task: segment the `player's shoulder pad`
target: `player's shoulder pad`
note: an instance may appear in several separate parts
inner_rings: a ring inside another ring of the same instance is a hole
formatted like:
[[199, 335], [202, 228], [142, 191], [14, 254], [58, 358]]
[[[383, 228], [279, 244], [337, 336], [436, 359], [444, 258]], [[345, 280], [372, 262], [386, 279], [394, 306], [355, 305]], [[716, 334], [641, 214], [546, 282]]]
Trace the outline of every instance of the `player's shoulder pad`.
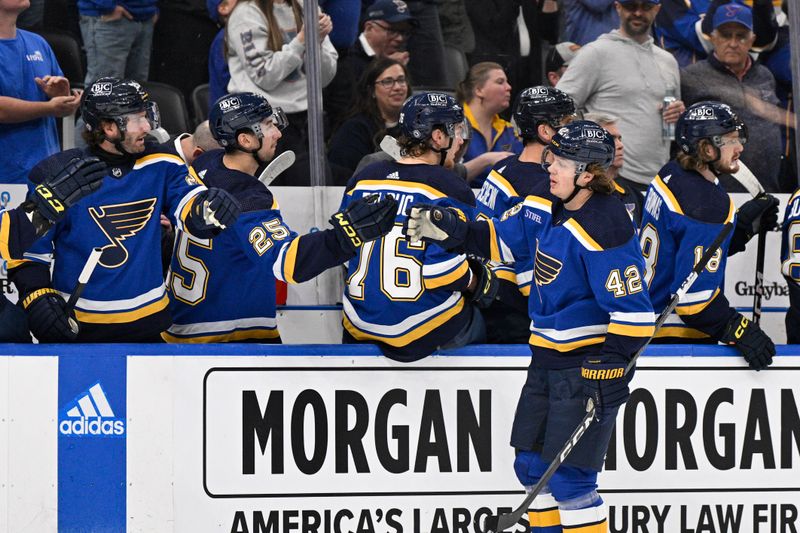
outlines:
[[440, 191], [450, 198], [457, 200], [469, 206], [476, 206], [475, 194], [467, 182], [452, 171], [443, 167], [437, 165], [431, 166], [431, 170], [427, 172], [428, 177], [426, 181], [429, 185]]
[[726, 223], [731, 213], [731, 200], [729, 196], [719, 184], [711, 182], [695, 171], [683, 169], [676, 161], [671, 161], [663, 167], [651, 185], [655, 189], [670, 211], [706, 223]]
[[223, 152], [216, 150], [197, 158], [195, 162], [198, 166], [194, 168], [207, 187], [223, 189], [237, 199], [243, 212], [277, 209], [277, 204], [271, 192], [254, 176], [225, 167], [222, 162]]
[[572, 215], [572, 219], [594, 243], [588, 249], [597, 249], [597, 245], [604, 250], [624, 245], [635, 236], [635, 229], [625, 205], [615, 196], [595, 193], [589, 199], [579, 210]]
[[77, 158], [88, 157], [92, 155], [85, 150], [80, 148], [71, 149], [56, 153], [42, 160], [33, 167], [29, 173], [28, 180], [34, 184], [40, 184], [47, 178], [52, 177], [65, 168], [70, 160]]

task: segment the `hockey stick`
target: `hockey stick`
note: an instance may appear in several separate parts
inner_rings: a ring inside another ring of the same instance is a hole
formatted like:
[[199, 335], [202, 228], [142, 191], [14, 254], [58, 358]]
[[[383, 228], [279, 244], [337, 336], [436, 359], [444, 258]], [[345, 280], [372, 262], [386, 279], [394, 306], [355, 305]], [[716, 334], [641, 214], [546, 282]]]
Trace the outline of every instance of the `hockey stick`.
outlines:
[[392, 157], [392, 159], [396, 161], [400, 159], [402, 156], [400, 148], [395, 138], [387, 134], [381, 141], [379, 147], [386, 153]]
[[[543, 474], [539, 482], [535, 485], [519, 507], [508, 513], [497, 516], [490, 516], [486, 518], [484, 531], [488, 533], [499, 533], [516, 524], [529, 507], [535, 498], [549, 482], [553, 475], [589, 428], [594, 419], [596, 409], [593, 401], [589, 399], [586, 407], [587, 413], [581, 422], [572, 433]], [[707, 264], [716, 253], [733, 228], [732, 222], [727, 222], [720, 232], [673, 296], [667, 306], [660, 314], [655, 323], [654, 333], [633, 356], [626, 369], [625, 374], [629, 373], [634, 366], [636, 361], [655, 336], [655, 333], [659, 330], [698, 277]], [[480, 529], [479, 524], [475, 523], [476, 528]]]
[[[752, 320], [757, 326], [760, 322], [762, 302], [764, 290], [764, 281], [763, 270], [764, 272], [766, 238], [767, 228], [760, 228], [757, 240], [757, 252], [754, 288], [753, 311]], [[739, 160], [739, 170], [731, 175], [749, 192], [753, 199], [765, 193], [765, 190], [758, 180], [744, 163]]]
[[[78, 281], [67, 302], [65, 310], [68, 314], [73, 309], [77, 302], [96, 267], [103, 252], [102, 248], [94, 247], [78, 277]], [[75, 319], [70, 316], [68, 319], [70, 327], [76, 335], [78, 332], [78, 325]]]
[[277, 177], [291, 166], [293, 165], [296, 159], [295, 153], [291, 150], [288, 150], [275, 157], [258, 177], [259, 182], [268, 187]]

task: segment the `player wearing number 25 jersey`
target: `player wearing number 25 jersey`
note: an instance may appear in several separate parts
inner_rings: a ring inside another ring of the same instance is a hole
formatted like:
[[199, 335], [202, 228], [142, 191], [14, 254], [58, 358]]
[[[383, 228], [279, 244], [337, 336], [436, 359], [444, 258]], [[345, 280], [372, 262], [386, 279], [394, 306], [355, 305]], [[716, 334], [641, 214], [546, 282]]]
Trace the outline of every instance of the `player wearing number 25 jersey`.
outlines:
[[343, 209], [355, 200], [374, 193], [396, 198], [400, 206], [396, 224], [390, 233], [381, 239], [363, 246], [359, 254], [349, 262], [343, 305], [344, 342], [377, 342], [386, 356], [402, 361], [414, 361], [430, 354], [439, 347], [455, 347], [484, 339], [485, 333], [481, 316], [461, 291], [467, 291], [473, 278], [466, 255], [451, 253], [434, 244], [408, 242], [401, 233], [406, 209], [416, 201], [453, 207], [469, 219], [474, 215], [475, 199], [470, 187], [444, 166], [452, 163], [453, 154], [462, 145], [466, 127], [461, 109], [452, 97], [437, 93], [423, 93], [410, 99], [404, 104], [400, 120], [401, 135], [399, 141], [405, 155], [398, 161], [373, 163], [350, 179], [342, 203]]
[[243, 212], [233, 225], [213, 240], [199, 238], [187, 231], [178, 231], [168, 279], [173, 323], [162, 336], [169, 342], [281, 342], [276, 322], [275, 278], [291, 283], [306, 281], [328, 268], [348, 261], [365, 239], [348, 217], [357, 207], [385, 220], [378, 234], [385, 234], [392, 225], [396, 211], [394, 202], [360, 203], [349, 213], [337, 213], [333, 219], [335, 228], [301, 236], [290, 230], [283, 221], [278, 204], [269, 190], [252, 175], [260, 166], [272, 157], [286, 117], [279, 108], [273, 109], [264, 97], [250, 93], [235, 93], [220, 98], [211, 109], [209, 118], [212, 135], [225, 149], [205, 153], [195, 160], [193, 167], [205, 181], [226, 191], [238, 200]]
[[661, 169], [648, 189], [640, 231], [640, 242], [646, 262], [646, 279], [654, 309], [659, 311], [665, 308], [673, 295], [726, 223], [735, 223], [735, 230], [725, 241], [657, 334], [658, 339], [668, 342], [685, 342], [690, 339], [733, 344], [739, 349], [752, 368], [761, 369], [769, 365], [775, 352], [773, 343], [756, 324], [747, 320], [732, 307], [723, 293], [723, 283], [727, 256], [743, 250], [762, 219], [767, 226], [774, 226], [777, 218], [777, 200], [767, 195], [746, 202], [738, 211], [716, 177], [721, 173], [732, 173], [738, 171], [738, 158], [747, 139], [745, 126], [727, 105], [716, 102], [699, 102], [688, 108], [676, 124], [676, 135], [681, 153]]

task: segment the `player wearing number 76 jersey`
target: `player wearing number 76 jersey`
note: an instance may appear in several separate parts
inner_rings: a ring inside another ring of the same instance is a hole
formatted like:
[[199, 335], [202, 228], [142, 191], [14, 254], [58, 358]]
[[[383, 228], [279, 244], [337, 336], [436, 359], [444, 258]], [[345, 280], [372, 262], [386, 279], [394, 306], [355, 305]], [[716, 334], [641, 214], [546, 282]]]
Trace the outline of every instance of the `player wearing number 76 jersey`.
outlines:
[[725, 223], [735, 220], [735, 230], [725, 241], [686, 295], [658, 333], [656, 342], [720, 342], [735, 345], [752, 368], [759, 370], [769, 366], [775, 353], [774, 344], [756, 324], [749, 321], [731, 307], [722, 290], [727, 256], [743, 250], [747, 242], [758, 231], [760, 224], [774, 228], [777, 218], [777, 200], [766, 194], [744, 203], [738, 211], [717, 178], [722, 173], [729, 174], [738, 171], [738, 159], [747, 140], [747, 128], [726, 104], [706, 100], [690, 106], [679, 119], [676, 128], [676, 136], [681, 152], [675, 160], [666, 163], [648, 188], [640, 230], [640, 241], [646, 264], [645, 275], [654, 309], [659, 312], [666, 306], [687, 273], [701, 257]]
[[377, 197], [366, 198], [330, 218], [334, 228], [300, 236], [290, 230], [283, 221], [278, 204], [271, 193], [254, 175], [258, 168], [272, 158], [286, 120], [280, 108], [272, 109], [265, 97], [251, 93], [236, 93], [223, 96], [213, 105], [209, 115], [211, 133], [224, 149], [205, 153], [194, 161], [193, 168], [210, 186], [222, 188], [239, 201], [242, 212], [234, 225], [213, 240], [199, 238], [186, 231], [178, 231], [168, 279], [173, 323], [162, 337], [169, 342], [281, 342], [276, 322], [275, 278], [295, 284], [310, 279], [327, 269], [349, 260], [365, 242], [385, 234], [393, 226], [397, 206], [392, 198], [377, 202]]

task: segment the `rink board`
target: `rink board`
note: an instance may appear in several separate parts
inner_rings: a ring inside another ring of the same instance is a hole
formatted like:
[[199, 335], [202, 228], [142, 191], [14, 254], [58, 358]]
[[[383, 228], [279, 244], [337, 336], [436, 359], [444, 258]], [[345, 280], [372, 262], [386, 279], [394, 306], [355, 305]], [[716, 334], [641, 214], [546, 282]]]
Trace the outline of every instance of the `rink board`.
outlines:
[[[0, 458], [0, 531], [275, 532], [474, 532], [473, 517], [518, 505], [524, 497], [512, 471], [513, 452], [507, 444], [516, 403], [529, 360], [527, 347], [474, 346], [407, 365], [391, 362], [370, 346], [153, 346], [131, 345], [0, 347]], [[773, 368], [760, 374], [749, 370], [724, 347], [658, 346], [641, 359], [630, 402], [620, 416], [601, 480], [602, 494], [610, 506], [611, 532], [800, 532], [800, 348], [781, 346]]]

